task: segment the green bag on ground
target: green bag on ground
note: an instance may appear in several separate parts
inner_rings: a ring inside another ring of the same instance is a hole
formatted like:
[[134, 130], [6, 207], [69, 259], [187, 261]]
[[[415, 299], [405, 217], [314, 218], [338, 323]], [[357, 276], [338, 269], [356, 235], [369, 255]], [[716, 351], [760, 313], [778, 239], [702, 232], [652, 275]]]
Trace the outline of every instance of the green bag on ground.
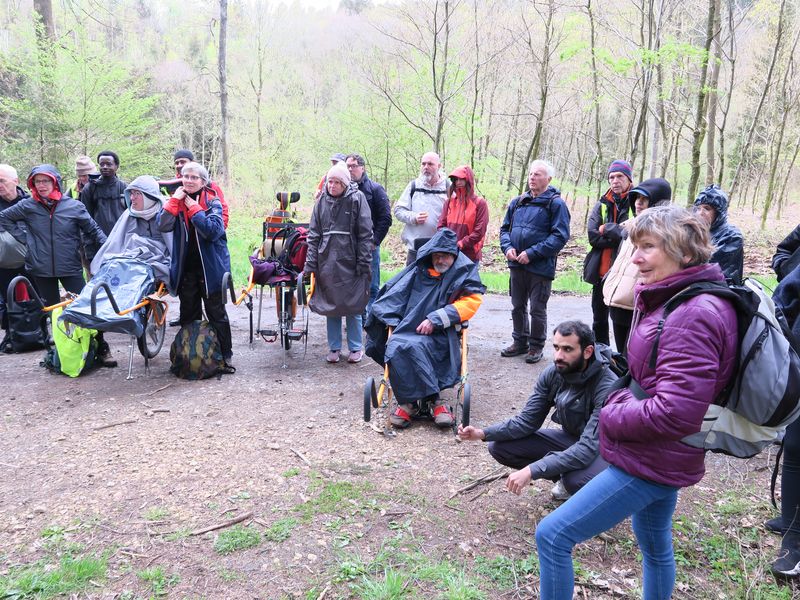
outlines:
[[98, 343], [96, 339], [97, 331], [58, 321], [64, 309], [58, 308], [51, 312], [52, 335], [55, 348], [49, 349], [42, 364], [52, 371], [62, 373], [71, 377], [77, 377], [95, 365]]
[[190, 380], [201, 380], [231, 372], [226, 370], [216, 332], [207, 321], [195, 321], [181, 327], [173, 342], [170, 350], [171, 372], [180, 378]]

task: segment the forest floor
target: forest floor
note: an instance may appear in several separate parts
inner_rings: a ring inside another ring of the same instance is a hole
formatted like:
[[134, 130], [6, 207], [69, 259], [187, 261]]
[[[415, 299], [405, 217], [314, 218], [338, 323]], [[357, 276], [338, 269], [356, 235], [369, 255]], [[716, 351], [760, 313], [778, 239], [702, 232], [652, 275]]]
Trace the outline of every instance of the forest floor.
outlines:
[[[289, 351], [285, 369], [280, 345], [248, 341], [248, 310], [228, 307], [233, 321], [236, 375], [199, 382], [181, 381], [170, 375], [168, 346], [153, 360], [147, 375], [140, 356], [134, 355], [134, 380], [126, 381], [127, 339], [118, 335], [107, 336], [121, 367], [97, 370], [76, 380], [50, 374], [39, 366], [41, 352], [0, 356], [0, 508], [0, 597], [271, 599], [406, 598], [538, 598], [538, 569], [533, 534], [538, 521], [557, 506], [550, 497], [551, 482], [537, 481], [520, 498], [505, 491], [503, 477], [481, 443], [462, 443], [425, 421], [393, 436], [383, 434], [381, 413], [365, 423], [362, 414], [364, 380], [382, 375], [374, 362], [325, 364], [325, 320], [311, 315], [307, 350], [297, 345]], [[704, 481], [681, 492], [674, 527], [678, 575], [675, 599], [800, 598], [798, 584], [776, 582], [767, 569], [781, 542], [761, 525], [776, 513], [769, 503], [769, 480], [775, 452], [768, 452], [747, 461], [709, 454]], [[509, 301], [505, 296], [488, 294], [469, 331], [472, 424], [486, 425], [518, 412], [552, 353], [536, 366], [498, 356], [510, 339]], [[641, 564], [628, 521], [576, 549], [577, 598], [641, 598]], [[588, 297], [556, 294], [549, 300], [548, 327], [568, 318], [591, 319]], [[274, 299], [267, 298], [263, 319], [274, 320]]]

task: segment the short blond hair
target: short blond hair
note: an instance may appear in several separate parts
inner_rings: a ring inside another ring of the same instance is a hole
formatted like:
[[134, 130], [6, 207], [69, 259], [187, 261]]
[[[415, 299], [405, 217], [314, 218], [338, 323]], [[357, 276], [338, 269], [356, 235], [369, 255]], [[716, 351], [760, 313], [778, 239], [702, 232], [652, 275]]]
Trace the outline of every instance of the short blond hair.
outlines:
[[650, 236], [661, 242], [661, 248], [684, 268], [694, 266], [708, 262], [714, 251], [707, 225], [695, 215], [687, 210], [673, 205], [667, 206], [656, 206], [648, 209], [637, 216], [630, 232], [630, 239], [636, 246], [643, 236]]

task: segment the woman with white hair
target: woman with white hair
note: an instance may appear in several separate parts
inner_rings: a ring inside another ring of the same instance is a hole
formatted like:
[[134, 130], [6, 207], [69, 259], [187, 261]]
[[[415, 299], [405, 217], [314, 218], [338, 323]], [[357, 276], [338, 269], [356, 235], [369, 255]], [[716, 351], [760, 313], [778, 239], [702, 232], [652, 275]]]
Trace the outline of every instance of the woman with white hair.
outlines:
[[160, 232], [172, 232], [173, 236], [170, 270], [170, 287], [177, 291], [180, 301], [180, 312], [179, 321], [182, 326], [201, 319], [201, 302], [210, 323], [216, 332], [226, 366], [231, 367], [232, 342], [230, 325], [224, 302], [223, 274], [230, 271], [230, 260], [223, 218], [222, 205], [210, 185], [210, 177], [206, 168], [195, 162], [189, 162], [183, 166], [181, 173], [182, 183], [165, 204], [158, 217]]

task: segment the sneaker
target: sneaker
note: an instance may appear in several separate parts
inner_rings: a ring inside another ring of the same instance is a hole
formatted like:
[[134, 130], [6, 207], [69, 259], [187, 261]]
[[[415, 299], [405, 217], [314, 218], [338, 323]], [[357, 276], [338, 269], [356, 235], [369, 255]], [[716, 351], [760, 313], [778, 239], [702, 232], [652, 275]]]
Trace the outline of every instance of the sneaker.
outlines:
[[433, 411], [434, 423], [441, 428], [452, 427], [454, 420], [449, 408], [439, 399], [435, 404]]
[[568, 499], [571, 495], [566, 489], [561, 479], [559, 479], [551, 490], [551, 493], [553, 500], [560, 501], [564, 501]]
[[326, 361], [329, 363], [338, 363], [340, 359], [340, 351], [338, 350], [330, 350], [326, 357]]
[[785, 534], [788, 528], [784, 523], [782, 518], [780, 516], [769, 520], [764, 523], [765, 528], [770, 531], [781, 535]]
[[524, 361], [528, 364], [534, 364], [542, 360], [543, 356], [543, 350], [536, 350], [532, 349], [527, 352], [527, 355]]
[[396, 409], [394, 413], [390, 416], [390, 423], [396, 428], [406, 428], [410, 426], [413, 418], [418, 412], [418, 407], [413, 404], [400, 404]]
[[521, 355], [526, 353], [527, 349], [525, 345], [515, 341], [509, 346], [503, 349], [500, 353], [502, 357], [511, 357]]
[[800, 573], [800, 546], [793, 542], [787, 547], [782, 546], [778, 556], [772, 563], [771, 566], [773, 573], [787, 577], [797, 577]]
[[363, 358], [363, 350], [357, 350], [359, 351], [354, 351], [349, 353], [348, 362], [351, 363], [356, 363], [360, 362]]
[[180, 326], [180, 319], [175, 319], [168, 322], [170, 327], [175, 327]]

